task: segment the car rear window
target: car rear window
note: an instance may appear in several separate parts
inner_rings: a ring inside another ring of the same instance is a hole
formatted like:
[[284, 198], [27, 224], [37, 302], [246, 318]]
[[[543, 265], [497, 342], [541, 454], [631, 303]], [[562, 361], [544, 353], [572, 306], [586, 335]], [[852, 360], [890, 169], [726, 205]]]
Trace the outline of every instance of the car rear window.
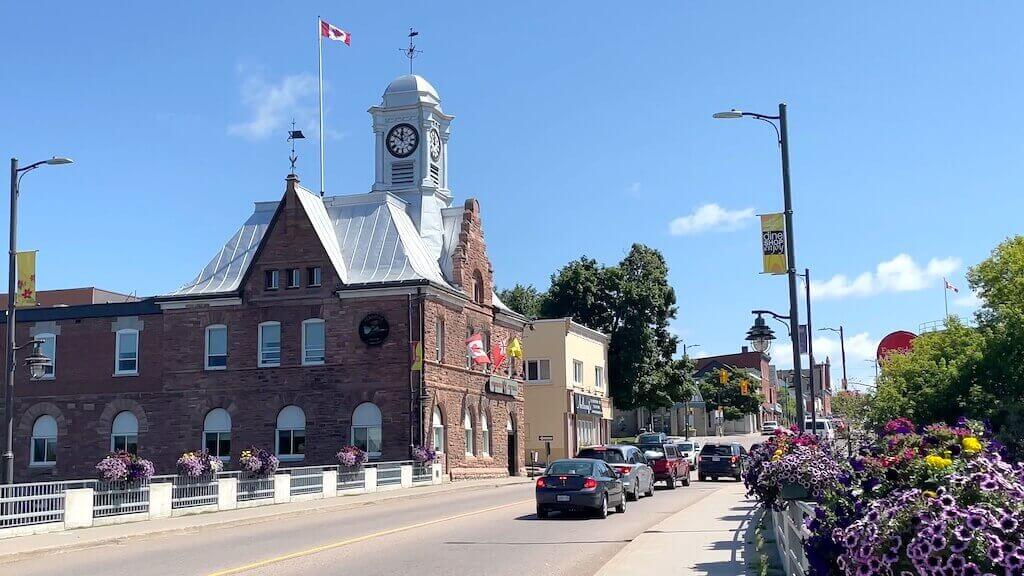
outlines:
[[677, 445], [679, 450], [682, 451], [691, 451], [694, 449], [692, 443], [681, 443]]
[[701, 449], [701, 454], [704, 455], [731, 456], [733, 451], [729, 445], [706, 445]]
[[652, 442], [657, 442], [661, 441], [663, 437], [660, 433], [655, 434], [642, 434], [638, 436], [638, 442], [641, 444]]
[[547, 475], [579, 475], [588, 476], [593, 475], [594, 464], [589, 462], [567, 460], [565, 461], [556, 461], [549, 466], [546, 472]]
[[663, 445], [659, 444], [643, 444], [638, 447], [647, 459], [652, 460], [661, 459], [665, 457], [665, 449]]
[[619, 464], [626, 463], [622, 453], [618, 450], [607, 450], [585, 449], [579, 452], [578, 457], [581, 458], [588, 458], [600, 460], [613, 464]]

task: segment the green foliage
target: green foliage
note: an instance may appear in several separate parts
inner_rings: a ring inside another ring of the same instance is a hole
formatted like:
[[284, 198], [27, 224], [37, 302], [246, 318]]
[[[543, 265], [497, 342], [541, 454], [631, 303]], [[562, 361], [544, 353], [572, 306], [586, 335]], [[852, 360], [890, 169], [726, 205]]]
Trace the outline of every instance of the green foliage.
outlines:
[[831, 402], [832, 413], [840, 417], [848, 423], [854, 423], [863, 424], [874, 399], [872, 395], [862, 393], [858, 394], [842, 391], [832, 397]]
[[500, 300], [512, 310], [532, 319], [537, 318], [540, 314], [543, 296], [533, 285], [522, 285], [517, 283], [511, 289], [498, 290], [497, 294]]
[[575, 321], [610, 335], [609, 368], [610, 391], [616, 406], [621, 409], [667, 407], [687, 397], [690, 388], [689, 375], [692, 369], [673, 357], [679, 340], [668, 331], [669, 323], [677, 314], [675, 292], [668, 283], [668, 267], [660, 251], [635, 243], [629, 253], [617, 266], [608, 267], [586, 257], [569, 263], [552, 276], [551, 286], [541, 303], [541, 314], [545, 317], [571, 316]]
[[[726, 370], [728, 378], [725, 384], [721, 384], [719, 371], [715, 370], [696, 382], [709, 412], [716, 410], [721, 406], [724, 418], [728, 420], [737, 420], [748, 414], [758, 413], [763, 402], [763, 398], [759, 391], [759, 386], [745, 373], [740, 371]], [[742, 394], [741, 380], [748, 380], [748, 394]]]

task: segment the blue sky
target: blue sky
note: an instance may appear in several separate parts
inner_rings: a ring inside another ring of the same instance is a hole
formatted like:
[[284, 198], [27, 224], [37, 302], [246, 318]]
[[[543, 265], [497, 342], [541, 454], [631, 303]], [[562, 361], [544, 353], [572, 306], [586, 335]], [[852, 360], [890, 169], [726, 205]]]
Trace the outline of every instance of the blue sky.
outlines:
[[[868, 379], [873, 370], [865, 360], [882, 334], [942, 318], [944, 274], [962, 290], [951, 298], [951, 312], [970, 313], [964, 273], [1004, 238], [1021, 231], [1024, 116], [1017, 113], [1024, 88], [1020, 3], [874, 2], [839, 7], [827, 2], [690, 2], [640, 9], [624, 3], [505, 3], [458, 2], [432, 9], [422, 2], [358, 3], [176, 3], [142, 8], [136, 3], [7, 3], [0, 51], [9, 58], [0, 94], [0, 146], [26, 162], [56, 154], [74, 157], [76, 165], [37, 171], [24, 179], [20, 218], [20, 248], [39, 250], [39, 289], [89, 285], [148, 295], [168, 291], [191, 279], [251, 211], [253, 201], [279, 198], [287, 171], [286, 123], [292, 116], [315, 137], [316, 15], [353, 33], [353, 46], [324, 45], [329, 194], [365, 192], [372, 183], [373, 142], [367, 110], [407, 64], [399, 53], [410, 25], [421, 31], [416, 69], [439, 89], [445, 110], [456, 115], [450, 146], [450, 182], [457, 201], [473, 196], [482, 202], [486, 235], [499, 286], [530, 282], [543, 288], [554, 269], [583, 254], [613, 264], [635, 241], [664, 251], [681, 306], [674, 330], [705, 354], [737, 351], [755, 308], [787, 309], [785, 278], [761, 276], [756, 213], [781, 210], [779, 156], [770, 127], [754, 121], [712, 121], [712, 112], [733, 107], [773, 114], [779, 101], [789, 102], [798, 264], [817, 280], [815, 325], [846, 325], [850, 378]], [[316, 139], [300, 144], [300, 175], [309, 187], [317, 186]], [[838, 374], [838, 347], [832, 338], [818, 341], [818, 358], [832, 352]], [[785, 366], [785, 345], [773, 354]]]

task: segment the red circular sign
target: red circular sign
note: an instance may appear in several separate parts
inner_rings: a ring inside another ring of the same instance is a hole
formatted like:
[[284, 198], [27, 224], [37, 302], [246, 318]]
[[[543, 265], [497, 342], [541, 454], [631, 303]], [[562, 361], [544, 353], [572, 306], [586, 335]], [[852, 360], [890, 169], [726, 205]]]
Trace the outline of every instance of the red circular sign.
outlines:
[[906, 331], [895, 331], [885, 336], [880, 342], [876, 352], [876, 356], [878, 360], [882, 360], [892, 353], [906, 353], [912, 348], [912, 341], [917, 337], [914, 333]]

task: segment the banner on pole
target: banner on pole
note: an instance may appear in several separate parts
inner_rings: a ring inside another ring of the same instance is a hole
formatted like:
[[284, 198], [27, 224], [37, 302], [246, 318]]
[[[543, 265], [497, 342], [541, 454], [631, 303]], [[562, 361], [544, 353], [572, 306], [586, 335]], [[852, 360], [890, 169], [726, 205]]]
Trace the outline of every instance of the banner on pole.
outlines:
[[798, 332], [799, 354], [808, 354], [808, 341], [807, 324], [800, 324], [798, 327]]
[[783, 213], [773, 213], [760, 215], [761, 221], [763, 264], [763, 273], [770, 274], [785, 274], [788, 270], [786, 250], [786, 234]]
[[36, 306], [36, 251], [27, 251], [25, 252], [17, 252], [16, 257], [16, 280], [15, 307], [32, 306]]

